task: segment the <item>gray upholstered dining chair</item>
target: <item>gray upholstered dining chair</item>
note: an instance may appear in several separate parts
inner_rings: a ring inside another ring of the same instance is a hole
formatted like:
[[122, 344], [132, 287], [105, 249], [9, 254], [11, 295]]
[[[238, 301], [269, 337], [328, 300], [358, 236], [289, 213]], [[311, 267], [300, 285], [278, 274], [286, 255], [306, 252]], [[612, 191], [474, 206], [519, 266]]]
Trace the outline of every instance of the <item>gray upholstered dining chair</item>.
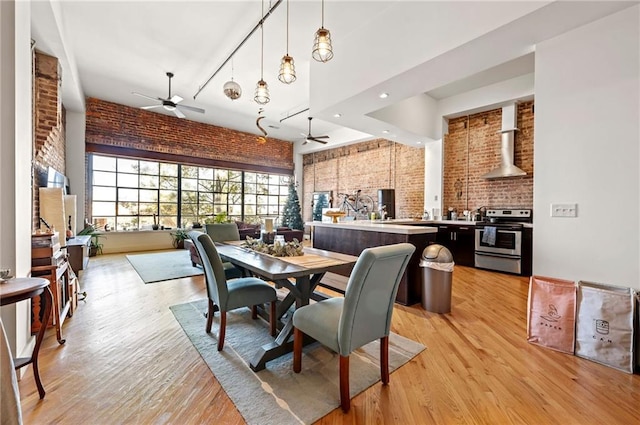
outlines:
[[297, 309], [293, 315], [294, 335], [294, 355], [293, 370], [298, 374], [301, 370], [302, 348], [304, 334], [308, 335], [340, 355], [340, 392], [341, 406], [344, 412], [348, 412], [350, 408], [349, 377], [349, 356], [352, 351], [376, 339], [380, 339], [380, 365], [382, 382], [386, 385], [389, 381], [388, 339], [394, 303], [399, 284], [411, 256], [416, 249], [412, 244], [401, 243], [397, 244], [364, 249], [360, 255], [350, 276], [344, 297], [331, 298]]
[[[213, 242], [236, 241], [240, 240], [240, 236], [238, 228], [235, 223], [209, 223], [205, 225], [205, 231], [211, 238]], [[242, 271], [229, 262], [223, 262], [223, 266], [225, 271], [225, 275], [227, 279], [237, 278], [242, 277]]]
[[213, 242], [209, 235], [192, 230], [189, 235], [199, 253], [204, 271], [208, 298], [208, 308], [206, 330], [208, 334], [211, 330], [216, 305], [220, 312], [220, 324], [217, 351], [223, 350], [226, 327], [226, 312], [241, 307], [252, 307], [252, 318], [257, 318], [257, 312], [256, 305], [270, 303], [270, 332], [273, 337], [276, 333], [276, 304], [277, 298], [275, 289], [261, 279], [253, 277], [238, 278], [227, 281], [221, 259]]

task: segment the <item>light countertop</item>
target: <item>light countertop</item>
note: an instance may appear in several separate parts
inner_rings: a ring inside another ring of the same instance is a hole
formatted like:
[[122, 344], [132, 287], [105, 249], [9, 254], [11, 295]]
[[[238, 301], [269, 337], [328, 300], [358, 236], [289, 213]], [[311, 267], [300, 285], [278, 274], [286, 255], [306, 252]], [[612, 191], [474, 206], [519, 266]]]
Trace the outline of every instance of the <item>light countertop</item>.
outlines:
[[[390, 229], [390, 226], [411, 227], [419, 228], [422, 226], [436, 226], [440, 224], [446, 224], [462, 226], [466, 225], [471, 226], [475, 226], [476, 224], [489, 225], [491, 224], [481, 221], [457, 220], [427, 220], [405, 219], [391, 219], [387, 220], [372, 220], [341, 221], [337, 223], [319, 222], [317, 221], [305, 223], [308, 226], [324, 225], [335, 226], [343, 224], [350, 226], [344, 228], [357, 228], [353, 225], [361, 225], [364, 230], [373, 230], [382, 228], [386, 229]], [[528, 228], [533, 228], [533, 223], [522, 223], [523, 227]], [[429, 233], [427, 232], [411, 232], [414, 233]], [[402, 233], [400, 232], [391, 232], [394, 233]]]
[[314, 221], [305, 223], [307, 226], [346, 229], [367, 231], [382, 232], [400, 234], [418, 234], [437, 233], [437, 227], [430, 227], [425, 221], [425, 226], [419, 226], [393, 223], [391, 220], [382, 222], [381, 220], [374, 221], [362, 220], [356, 220], [354, 221], [343, 221], [336, 223]]

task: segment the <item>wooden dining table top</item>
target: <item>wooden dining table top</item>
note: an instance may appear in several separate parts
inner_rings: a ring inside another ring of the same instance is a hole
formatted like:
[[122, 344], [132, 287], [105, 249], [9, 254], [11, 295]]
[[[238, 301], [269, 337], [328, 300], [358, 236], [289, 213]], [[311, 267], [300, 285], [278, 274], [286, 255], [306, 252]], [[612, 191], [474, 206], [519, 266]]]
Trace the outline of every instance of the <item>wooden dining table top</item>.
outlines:
[[291, 257], [276, 257], [268, 254], [255, 251], [240, 245], [245, 241], [216, 242], [216, 249], [223, 260], [228, 261], [271, 280], [278, 280], [312, 275], [318, 273], [323, 273], [339, 267], [355, 264], [358, 257], [304, 246], [304, 255]]

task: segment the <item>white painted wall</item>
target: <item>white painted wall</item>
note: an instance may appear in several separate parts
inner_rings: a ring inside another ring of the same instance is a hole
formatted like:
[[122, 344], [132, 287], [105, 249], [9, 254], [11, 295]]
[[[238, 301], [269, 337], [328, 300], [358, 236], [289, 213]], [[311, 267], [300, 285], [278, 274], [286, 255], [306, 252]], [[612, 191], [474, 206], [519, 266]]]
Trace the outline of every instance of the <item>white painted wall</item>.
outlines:
[[425, 93], [408, 98], [382, 109], [370, 113], [369, 116], [422, 136], [424, 136], [434, 140], [438, 140], [439, 134], [434, 132], [435, 124], [437, 101]]
[[[534, 95], [534, 73], [530, 73], [462, 93], [439, 100], [437, 106], [437, 113], [438, 117], [450, 117], [464, 115], [471, 115], [480, 112], [499, 108], [515, 101], [524, 101], [533, 99]], [[446, 129], [441, 128], [442, 121], [435, 121], [436, 131], [440, 134], [446, 134]]]
[[441, 139], [436, 141], [425, 144], [425, 175], [424, 208], [432, 218], [434, 209], [438, 209], [442, 215], [442, 184], [443, 162], [443, 143]]
[[[20, 165], [31, 164], [32, 156], [32, 113], [30, 22], [30, 2], [11, 2], [1, 1], [0, 6], [0, 56], [2, 64], [0, 68], [0, 197], [2, 204], [0, 211], [0, 267], [10, 267], [16, 276], [25, 277], [30, 272], [31, 258], [31, 214], [32, 204], [30, 167]], [[16, 305], [2, 307], [2, 320], [14, 356], [24, 356], [30, 354], [33, 341], [30, 332], [30, 305], [27, 300]]]
[[[640, 107], [640, 6], [635, 6], [539, 44], [536, 49], [536, 66], [535, 89], [536, 94], [534, 180], [534, 274], [574, 280], [589, 280], [640, 289], [640, 173], [640, 131], [639, 127]], [[578, 203], [578, 218], [550, 218], [550, 203]]]
[[86, 187], [85, 182], [85, 143], [86, 113], [82, 112], [73, 112], [67, 111], [66, 116], [66, 176], [69, 178], [71, 194], [77, 195], [76, 216], [76, 229], [80, 230], [84, 228], [85, 208], [84, 204]]
[[99, 241], [103, 245], [102, 250], [104, 254], [132, 252], [171, 249], [173, 248], [173, 239], [170, 234], [173, 230], [141, 231], [111, 232], [105, 232]]
[[[313, 111], [322, 111], [341, 101], [366, 91], [378, 83], [383, 90], [385, 81], [415, 67], [419, 68], [427, 62], [491, 31], [545, 6], [546, 2], [466, 2], [464, 9], [454, 2], [376, 2], [375, 17], [356, 24], [357, 29], [347, 34], [333, 34], [336, 54], [329, 63], [311, 62], [310, 104]], [[471, 65], [477, 65], [481, 69], [472, 69], [459, 63], [451, 68], [448, 75], [424, 73], [420, 72], [425, 91], [482, 70], [482, 62], [488, 56], [503, 54], [499, 48], [474, 58]], [[395, 87], [393, 102], [416, 95], [414, 88], [407, 85]], [[377, 93], [368, 99], [359, 99], [360, 102], [372, 101], [366, 106], [375, 106]], [[384, 35], [385, 28], [394, 28], [393, 34]], [[455, 20], [442, 18], [455, 15]], [[341, 40], [339, 55], [337, 40]]]

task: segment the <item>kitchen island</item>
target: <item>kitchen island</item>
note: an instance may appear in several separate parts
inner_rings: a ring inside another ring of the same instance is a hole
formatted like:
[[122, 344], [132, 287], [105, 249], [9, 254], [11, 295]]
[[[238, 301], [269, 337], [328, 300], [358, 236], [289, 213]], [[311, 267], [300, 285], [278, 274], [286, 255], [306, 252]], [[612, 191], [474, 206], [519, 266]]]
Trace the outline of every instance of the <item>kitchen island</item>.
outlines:
[[[347, 221], [335, 223], [315, 222], [306, 223], [311, 229], [313, 246], [317, 248], [357, 256], [366, 248], [405, 242], [413, 244], [416, 248], [400, 284], [396, 298], [396, 302], [405, 305], [411, 305], [420, 302], [422, 290], [422, 271], [419, 264], [423, 249], [428, 245], [436, 242], [437, 228], [427, 225], [411, 225], [390, 223], [378, 221], [362, 221]], [[349, 276], [351, 272], [351, 267], [333, 271], [344, 276]]]

